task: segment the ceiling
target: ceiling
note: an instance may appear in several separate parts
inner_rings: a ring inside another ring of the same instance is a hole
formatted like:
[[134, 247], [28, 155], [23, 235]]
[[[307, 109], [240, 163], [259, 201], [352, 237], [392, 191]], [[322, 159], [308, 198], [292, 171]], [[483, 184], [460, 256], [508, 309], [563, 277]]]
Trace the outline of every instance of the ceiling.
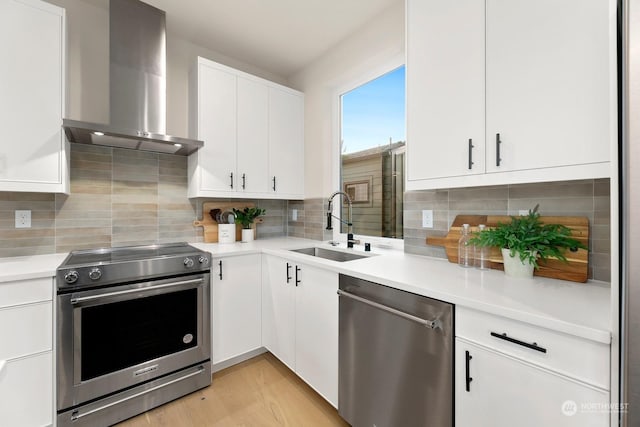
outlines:
[[[404, 0], [179, 0], [142, 0], [166, 12], [168, 31], [206, 48], [286, 78], [301, 70], [374, 17], [393, 4]], [[84, 0], [97, 4], [98, 0]]]

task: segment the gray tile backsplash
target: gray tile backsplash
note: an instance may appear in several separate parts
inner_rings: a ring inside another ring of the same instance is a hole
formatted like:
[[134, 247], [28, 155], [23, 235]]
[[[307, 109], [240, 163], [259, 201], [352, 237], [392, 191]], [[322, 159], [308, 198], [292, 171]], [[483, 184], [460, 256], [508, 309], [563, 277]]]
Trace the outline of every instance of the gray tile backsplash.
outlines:
[[[203, 229], [192, 225], [202, 214], [202, 203], [213, 199], [190, 200], [187, 196], [187, 157], [71, 143], [70, 160], [70, 194], [0, 192], [0, 257], [35, 255], [89, 248], [185, 241], [192, 242], [203, 241]], [[249, 200], [267, 211], [263, 223], [258, 226], [258, 238], [283, 236], [287, 234], [287, 200]], [[14, 229], [14, 213], [16, 209], [32, 210], [32, 227], [28, 229]], [[238, 204], [244, 200], [233, 199]], [[216, 199], [227, 202], [232, 199]]]
[[[332, 239], [333, 235], [331, 230], [326, 230], [326, 210], [329, 199], [323, 198], [311, 198], [301, 201], [288, 201], [288, 235], [291, 236], [323, 241]], [[297, 210], [297, 219], [293, 221], [293, 210]]]
[[[404, 228], [404, 242], [405, 252], [416, 254], [447, 258], [443, 248], [426, 244], [426, 236], [445, 236], [457, 214], [517, 215], [520, 210], [529, 210], [539, 203], [539, 212], [543, 215], [574, 216], [584, 216], [590, 219], [590, 258], [589, 277], [597, 280], [610, 281], [610, 183], [609, 179], [571, 181], [442, 190], [414, 191], [405, 193]], [[434, 229], [421, 228], [421, 212], [424, 208], [434, 210]]]

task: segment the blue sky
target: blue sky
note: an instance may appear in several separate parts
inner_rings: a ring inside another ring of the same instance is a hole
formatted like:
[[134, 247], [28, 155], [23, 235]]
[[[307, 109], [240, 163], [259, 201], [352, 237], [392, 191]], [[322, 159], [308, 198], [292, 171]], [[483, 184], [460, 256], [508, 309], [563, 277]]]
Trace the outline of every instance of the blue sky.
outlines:
[[390, 136], [394, 142], [405, 140], [405, 67], [403, 66], [347, 93], [342, 96], [342, 131], [343, 153], [351, 153], [365, 149], [388, 144]]

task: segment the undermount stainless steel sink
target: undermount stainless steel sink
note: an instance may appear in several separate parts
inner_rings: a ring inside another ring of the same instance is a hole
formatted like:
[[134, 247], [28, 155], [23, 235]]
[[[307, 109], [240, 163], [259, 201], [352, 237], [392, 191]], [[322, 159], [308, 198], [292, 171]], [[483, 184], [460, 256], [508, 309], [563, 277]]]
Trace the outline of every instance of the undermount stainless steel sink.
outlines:
[[323, 248], [315, 247], [308, 247], [310, 248], [293, 249], [291, 251], [321, 258], [335, 261], [340, 262], [350, 261], [368, 257], [366, 255], [354, 254], [354, 253], [338, 251]]

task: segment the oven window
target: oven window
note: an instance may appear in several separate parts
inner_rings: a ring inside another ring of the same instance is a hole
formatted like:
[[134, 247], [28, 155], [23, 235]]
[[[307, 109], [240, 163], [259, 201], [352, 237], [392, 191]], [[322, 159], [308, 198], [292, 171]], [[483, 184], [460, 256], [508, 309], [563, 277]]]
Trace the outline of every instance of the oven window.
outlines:
[[157, 358], [197, 346], [197, 323], [198, 301], [197, 288], [170, 293], [83, 308], [81, 315], [81, 380], [84, 381], [142, 363]]

